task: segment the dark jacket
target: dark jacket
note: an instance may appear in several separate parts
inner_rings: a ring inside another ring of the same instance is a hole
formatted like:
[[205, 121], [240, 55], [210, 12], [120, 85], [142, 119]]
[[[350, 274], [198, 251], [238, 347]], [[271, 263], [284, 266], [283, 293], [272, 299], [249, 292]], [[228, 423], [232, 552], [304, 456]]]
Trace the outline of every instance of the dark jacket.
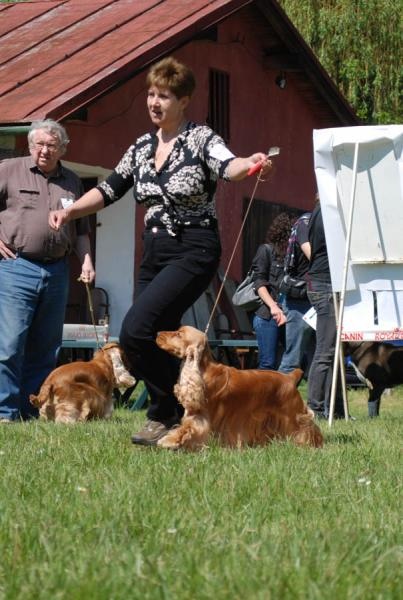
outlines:
[[[256, 290], [262, 286], [266, 286], [270, 294], [275, 301], [278, 297], [278, 290], [279, 282], [283, 274], [284, 264], [283, 258], [276, 255], [271, 244], [260, 245], [252, 262], [252, 267], [254, 274], [254, 281]], [[254, 313], [265, 319], [271, 319], [271, 312], [268, 306], [263, 303]]]

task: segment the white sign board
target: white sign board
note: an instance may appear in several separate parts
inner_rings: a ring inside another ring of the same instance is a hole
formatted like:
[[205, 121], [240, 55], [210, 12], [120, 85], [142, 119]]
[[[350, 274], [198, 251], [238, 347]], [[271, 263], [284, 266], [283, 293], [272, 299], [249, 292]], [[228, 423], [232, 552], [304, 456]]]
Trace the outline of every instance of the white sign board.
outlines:
[[89, 324], [64, 324], [63, 329], [63, 341], [89, 341], [98, 340], [103, 343], [108, 342], [109, 333], [107, 325], [98, 325], [94, 326]]
[[[314, 130], [314, 153], [315, 171], [321, 203], [333, 287], [334, 291], [341, 291], [346, 279], [345, 300], [343, 319], [342, 340], [368, 340], [403, 339], [403, 163], [402, 159], [403, 125], [365, 126]], [[344, 273], [346, 248], [349, 238], [348, 273]]]

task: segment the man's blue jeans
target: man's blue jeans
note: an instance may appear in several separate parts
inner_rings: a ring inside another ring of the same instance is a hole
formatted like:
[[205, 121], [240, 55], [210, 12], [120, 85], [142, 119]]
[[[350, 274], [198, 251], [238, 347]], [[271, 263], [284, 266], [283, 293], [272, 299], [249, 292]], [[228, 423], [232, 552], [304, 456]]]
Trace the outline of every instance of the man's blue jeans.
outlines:
[[259, 362], [258, 369], [276, 369], [277, 363], [277, 353], [279, 333], [279, 329], [274, 318], [266, 319], [262, 318], [257, 315], [254, 315], [253, 322], [253, 327], [255, 332], [258, 345]]
[[303, 319], [303, 315], [312, 307], [308, 300], [295, 300], [287, 298], [282, 303], [282, 308], [287, 320], [285, 327], [285, 339], [284, 352], [278, 370], [287, 374], [297, 368], [307, 369], [311, 362], [311, 358], [308, 354], [310, 350], [311, 343], [315, 332]]
[[[320, 417], [328, 418], [329, 414], [336, 336], [336, 324], [332, 288], [331, 284], [317, 281], [311, 281], [311, 288], [308, 292], [308, 296], [317, 313], [316, 340], [316, 347], [308, 378], [308, 406]], [[340, 377], [338, 377], [335, 404], [335, 417], [344, 417], [344, 410], [341, 389]]]
[[0, 418], [12, 420], [27, 419], [37, 415], [37, 410], [29, 403], [29, 393], [36, 393], [44, 380], [55, 366], [57, 352], [61, 343], [65, 309], [68, 291], [68, 264], [66, 259], [47, 264], [31, 261], [19, 257], [15, 259], [0, 259]]

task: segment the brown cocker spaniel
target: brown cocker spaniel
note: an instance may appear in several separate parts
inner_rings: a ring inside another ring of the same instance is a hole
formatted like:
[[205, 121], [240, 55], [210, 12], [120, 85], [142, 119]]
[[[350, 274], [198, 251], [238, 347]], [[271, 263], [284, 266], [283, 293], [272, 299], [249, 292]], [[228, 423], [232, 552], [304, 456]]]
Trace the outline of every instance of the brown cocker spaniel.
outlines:
[[44, 419], [61, 423], [70, 423], [92, 419], [109, 418], [113, 411], [113, 389], [119, 387], [125, 388], [133, 386], [136, 381], [125, 368], [122, 350], [117, 343], [109, 343], [95, 353], [94, 358], [88, 362], [78, 361], [60, 366], [53, 370], [42, 385], [38, 396], [30, 394], [30, 402], [39, 409], [40, 417]]
[[240, 370], [215, 362], [211, 354], [206, 334], [190, 326], [182, 326], [179, 330], [159, 332], [156, 340], [159, 347], [182, 360], [180, 376], [174, 390], [176, 397], [186, 410], [179, 426], [159, 440], [158, 445], [165, 448], [195, 450], [202, 448], [206, 443], [210, 433], [216, 436], [221, 444], [231, 447], [240, 447], [244, 445], [263, 445], [274, 439], [291, 439], [296, 445], [318, 447], [323, 446], [323, 436], [314, 421], [313, 413], [304, 403], [296, 386], [302, 375], [302, 371], [297, 369], [290, 374], [261, 370]]

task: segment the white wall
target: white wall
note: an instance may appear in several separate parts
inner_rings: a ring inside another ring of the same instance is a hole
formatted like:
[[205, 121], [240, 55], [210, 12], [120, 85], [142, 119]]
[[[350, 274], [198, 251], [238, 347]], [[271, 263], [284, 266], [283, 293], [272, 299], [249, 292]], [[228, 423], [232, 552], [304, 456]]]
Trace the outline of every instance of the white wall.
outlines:
[[134, 237], [135, 225], [135, 207], [131, 189], [123, 198], [113, 205], [108, 207], [97, 214], [96, 257], [96, 285], [105, 288], [109, 294], [110, 306], [110, 336], [119, 336], [120, 327], [123, 319], [132, 302], [134, 286], [134, 265], [135, 243]]
[[[97, 213], [96, 246], [96, 286], [102, 287], [109, 293], [110, 309], [110, 336], [118, 336], [123, 318], [131, 305], [134, 287], [135, 231], [135, 204], [133, 198], [132, 189], [124, 197], [114, 204]], [[100, 167], [94, 167], [63, 161], [66, 166], [82, 177], [97, 177], [100, 182], [111, 172]]]

